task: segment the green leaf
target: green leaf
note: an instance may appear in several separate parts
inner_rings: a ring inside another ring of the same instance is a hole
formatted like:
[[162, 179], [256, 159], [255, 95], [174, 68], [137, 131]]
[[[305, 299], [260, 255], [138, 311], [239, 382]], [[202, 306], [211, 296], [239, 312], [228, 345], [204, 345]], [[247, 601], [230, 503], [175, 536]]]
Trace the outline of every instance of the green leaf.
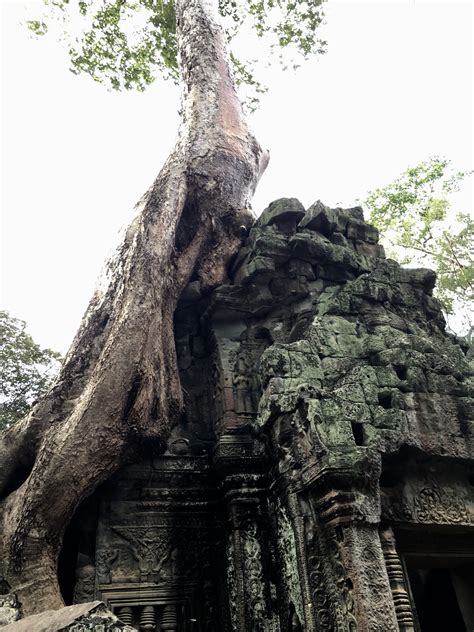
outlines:
[[48, 28], [45, 22], [40, 21], [36, 20], [31, 20], [33, 21], [27, 21], [26, 24], [29, 29], [36, 35], [38, 36], [42, 36], [46, 34], [48, 30]]
[[408, 168], [402, 175], [391, 183], [368, 194], [364, 204], [370, 210], [370, 221], [380, 230], [389, 255], [405, 265], [432, 267], [437, 271], [436, 295], [442, 301], [446, 314], [464, 314], [467, 330], [472, 326], [474, 309], [474, 221], [468, 213], [450, 213], [452, 202], [448, 197], [457, 192], [472, 172], [453, 172], [448, 159], [436, 156], [413, 167]]
[[[79, 0], [77, 4], [64, 0], [45, 0], [48, 19], [59, 17], [64, 25], [63, 39], [67, 40], [72, 72], [89, 74], [93, 79], [114, 90], [135, 89], [142, 91], [159, 76], [175, 81], [179, 79], [177, 55], [175, 5], [174, 0]], [[268, 59], [285, 67], [299, 67], [298, 59], [324, 52], [326, 43], [318, 37], [319, 28], [323, 22], [322, 0], [296, 0], [289, 2], [282, 0], [219, 0], [219, 10], [225, 24], [227, 39], [230, 43], [239, 32], [251, 30], [269, 45]], [[258, 104], [258, 98], [266, 89], [255, 76], [254, 67], [247, 61], [239, 61], [234, 55], [234, 67], [237, 83], [250, 89], [247, 106], [253, 110]], [[47, 32], [46, 21], [28, 22], [29, 28], [39, 36]], [[71, 35], [78, 23], [83, 25], [79, 37]]]

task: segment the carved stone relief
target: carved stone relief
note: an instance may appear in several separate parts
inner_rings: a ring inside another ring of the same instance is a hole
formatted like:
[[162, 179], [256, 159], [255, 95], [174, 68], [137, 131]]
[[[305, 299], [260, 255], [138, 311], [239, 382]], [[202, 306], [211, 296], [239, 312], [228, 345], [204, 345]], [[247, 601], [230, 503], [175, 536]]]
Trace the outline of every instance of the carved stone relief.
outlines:
[[231, 621], [232, 632], [239, 632], [239, 616], [238, 607], [240, 592], [237, 585], [236, 568], [235, 558], [236, 554], [233, 533], [231, 533], [228, 538], [226, 550], [227, 564], [227, 592], [229, 600], [230, 621]]
[[98, 582], [101, 584], [109, 584], [112, 580], [111, 570], [118, 557], [118, 549], [107, 547], [103, 547], [98, 550], [96, 554], [96, 567]]
[[431, 524], [474, 525], [474, 490], [447, 480], [440, 474], [439, 480], [423, 478], [424, 479], [409, 478], [399, 485], [386, 489], [382, 489], [382, 514], [386, 519], [398, 522], [410, 522]]
[[455, 524], [460, 523], [474, 523], [474, 512], [469, 512], [466, 506], [465, 499], [461, 497], [453, 489], [449, 489], [434, 485], [421, 488], [419, 492], [414, 498], [414, 507], [416, 519], [420, 522], [445, 523]]
[[77, 569], [76, 570], [76, 581], [74, 593], [74, 603], [86, 603], [94, 600], [95, 595], [96, 575], [96, 568], [89, 558], [81, 556], [79, 556]]
[[288, 601], [293, 605], [295, 617], [300, 623], [305, 621], [303, 599], [301, 589], [301, 582], [299, 573], [295, 537], [293, 529], [286, 511], [280, 501], [275, 501], [277, 521], [277, 543], [280, 562], [283, 565], [282, 572], [286, 590], [288, 594]]
[[305, 527], [307, 546], [309, 578], [312, 591], [312, 602], [315, 615], [316, 629], [325, 632], [356, 632], [357, 624], [354, 614], [354, 605], [352, 597], [352, 583], [340, 558], [340, 552], [333, 529], [326, 533], [313, 514], [308, 512], [306, 516]]
[[257, 535], [257, 528], [255, 524], [248, 523], [246, 529], [241, 532], [243, 552], [244, 567], [244, 571], [246, 583], [245, 587], [247, 598], [246, 606], [248, 619], [253, 622], [254, 628], [256, 632], [264, 632], [266, 628], [266, 623], [268, 618], [267, 609], [264, 597], [262, 554], [260, 544]]
[[[137, 560], [140, 573], [140, 581], [147, 581], [153, 580], [158, 583], [166, 579], [163, 575], [163, 569], [165, 562], [172, 554], [172, 549], [171, 544], [173, 537], [173, 532], [169, 529], [151, 529], [146, 527], [132, 526], [134, 527], [112, 526], [113, 530], [117, 533], [130, 544], [129, 553], [127, 559], [131, 561], [132, 558]], [[122, 577], [126, 569], [122, 569]]]

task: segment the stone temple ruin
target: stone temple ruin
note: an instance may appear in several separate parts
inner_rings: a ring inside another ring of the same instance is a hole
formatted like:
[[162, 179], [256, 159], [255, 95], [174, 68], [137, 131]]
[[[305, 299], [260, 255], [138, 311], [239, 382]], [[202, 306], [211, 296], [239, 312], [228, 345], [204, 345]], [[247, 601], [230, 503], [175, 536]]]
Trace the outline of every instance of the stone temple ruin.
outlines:
[[306, 211], [296, 199], [282, 199], [271, 204], [256, 222], [231, 268], [231, 282], [204, 296], [196, 280], [187, 287], [176, 312], [175, 335], [187, 413], [173, 430], [165, 455], [123, 468], [82, 505], [68, 529], [58, 571], [66, 604], [102, 601], [125, 625], [113, 629], [192, 632], [412, 632], [461, 632], [474, 630], [474, 479], [473, 456], [474, 404], [468, 348], [447, 332], [438, 301], [432, 295], [436, 274], [426, 269], [405, 269], [385, 257], [376, 229], [364, 222], [361, 208], [330, 209], [318, 202]]

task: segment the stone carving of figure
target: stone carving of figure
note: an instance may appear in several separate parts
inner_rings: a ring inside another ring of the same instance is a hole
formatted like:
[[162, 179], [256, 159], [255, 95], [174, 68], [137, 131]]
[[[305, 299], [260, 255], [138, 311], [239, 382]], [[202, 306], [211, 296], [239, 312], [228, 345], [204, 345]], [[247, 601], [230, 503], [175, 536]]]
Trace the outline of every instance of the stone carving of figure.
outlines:
[[106, 584], [111, 582], [111, 566], [116, 560], [118, 556], [118, 549], [104, 548], [98, 551], [96, 557], [96, 562], [98, 582], [102, 584]]
[[85, 603], [94, 600], [95, 588], [95, 567], [92, 563], [87, 563], [78, 567], [76, 573], [76, 582], [74, 592], [74, 604]]
[[116, 567], [114, 570], [114, 579], [120, 581], [139, 581], [139, 574], [136, 554], [131, 547], [121, 547], [119, 551], [118, 561]]

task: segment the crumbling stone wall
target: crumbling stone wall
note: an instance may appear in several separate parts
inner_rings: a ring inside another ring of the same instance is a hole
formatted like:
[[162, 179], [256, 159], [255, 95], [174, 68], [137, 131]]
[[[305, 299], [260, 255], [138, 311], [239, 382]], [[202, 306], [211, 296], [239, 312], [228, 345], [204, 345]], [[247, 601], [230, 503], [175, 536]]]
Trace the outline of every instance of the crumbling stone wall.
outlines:
[[[386, 563], [387, 555], [397, 555], [394, 543], [391, 550], [378, 531], [386, 522], [401, 526], [454, 527], [472, 533], [474, 496], [469, 477], [472, 472], [472, 371], [463, 342], [448, 333], [439, 303], [432, 295], [436, 275], [430, 270], [401, 268], [396, 262], [386, 259], [375, 229], [363, 221], [362, 209], [329, 209], [319, 202], [306, 211], [296, 200], [280, 200], [271, 204], [255, 224], [234, 266], [234, 284], [217, 290], [213, 297], [214, 327], [219, 339], [219, 321], [246, 323], [238, 341], [234, 338], [233, 358], [246, 353], [247, 342], [257, 338], [267, 340], [267, 349], [246, 359], [251, 373], [259, 370], [262, 393], [255, 416], [227, 423], [225, 433], [242, 432], [247, 422], [267, 440], [274, 488], [266, 500], [270, 513], [286, 507], [297, 544], [301, 599], [307, 610], [297, 613], [303, 630], [412, 630], [415, 625], [401, 568]], [[293, 582], [282, 560], [277, 562], [282, 601], [289, 609]], [[237, 413], [238, 401], [226, 416]]]

